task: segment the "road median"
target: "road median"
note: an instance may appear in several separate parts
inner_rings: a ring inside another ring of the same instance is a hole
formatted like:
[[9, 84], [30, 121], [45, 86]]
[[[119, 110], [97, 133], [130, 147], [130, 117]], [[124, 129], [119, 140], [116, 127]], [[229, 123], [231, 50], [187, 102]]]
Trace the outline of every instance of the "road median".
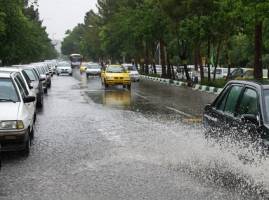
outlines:
[[[147, 76], [143, 75], [140, 75], [140, 78], [146, 80], [148, 80], [161, 83], [162, 84], [164, 84], [179, 87], [187, 87], [187, 83], [182, 81], [168, 79], [156, 77]], [[207, 93], [220, 94], [223, 89], [223, 88], [212, 87], [205, 85], [196, 84], [194, 85], [193, 85], [192, 89], [196, 91], [207, 92]]]

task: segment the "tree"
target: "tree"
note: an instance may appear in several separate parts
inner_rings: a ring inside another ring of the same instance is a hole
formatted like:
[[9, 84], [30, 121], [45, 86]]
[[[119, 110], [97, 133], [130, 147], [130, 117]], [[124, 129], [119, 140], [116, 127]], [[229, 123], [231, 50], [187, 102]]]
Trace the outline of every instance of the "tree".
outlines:
[[262, 58], [263, 34], [263, 25], [264, 21], [267, 17], [267, 13], [269, 8], [269, 1], [267, 0], [254, 0], [256, 1], [250, 0], [244, 0], [246, 1], [242, 1], [242, 3], [245, 7], [246, 12], [250, 14], [247, 16], [245, 16], [250, 22], [254, 24], [254, 45], [255, 49], [254, 60], [254, 77], [257, 79], [261, 79], [263, 78], [262, 67]]
[[[39, 18], [38, 10], [37, 10], [32, 6], [28, 6], [28, 2], [20, 0], [9, 1], [0, 1], [0, 47], [0, 59], [4, 62], [2, 63], [6, 65], [22, 63], [26, 63], [38, 61], [45, 59], [56, 57], [56, 52], [46, 32], [46, 28], [42, 27], [42, 23]], [[35, 13], [35, 17], [29, 13]]]

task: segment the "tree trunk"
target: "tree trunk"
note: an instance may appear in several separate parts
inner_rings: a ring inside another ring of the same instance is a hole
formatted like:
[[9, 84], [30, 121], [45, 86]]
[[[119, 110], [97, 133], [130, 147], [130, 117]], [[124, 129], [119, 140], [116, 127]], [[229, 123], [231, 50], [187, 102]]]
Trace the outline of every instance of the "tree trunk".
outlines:
[[171, 79], [172, 77], [171, 69], [170, 60], [170, 56], [167, 52], [166, 50], [166, 56], [167, 60], [166, 58], [167, 62], [167, 78]]
[[262, 61], [262, 32], [263, 22], [261, 21], [256, 21], [255, 30], [255, 53], [254, 70], [254, 78], [259, 80], [263, 78]]
[[214, 71], [214, 74], [213, 81], [217, 80], [216, 79], [216, 72], [219, 61], [221, 46], [221, 41], [219, 41], [217, 49], [216, 60]]
[[166, 70], [165, 55], [165, 49], [164, 49], [165, 47], [163, 39], [160, 39], [160, 52], [161, 56], [160, 54], [162, 69], [162, 73], [161, 77], [165, 78], [166, 76]]
[[148, 75], [149, 73], [149, 50], [148, 45], [146, 42], [145, 49], [145, 74]]
[[141, 58], [140, 60], [140, 64], [139, 62], [140, 68], [140, 73], [144, 75], [145, 74], [144, 65], [144, 60], [143, 62]]
[[199, 60], [200, 48], [198, 44], [195, 48], [194, 53], [194, 57], [195, 71], [198, 71]]
[[208, 41], [208, 47], [207, 51], [208, 49], [207, 56], [207, 61], [208, 75], [208, 82], [212, 81], [211, 80], [211, 76], [210, 63], [210, 58], [211, 46], [209, 38]]
[[201, 53], [200, 45], [199, 44], [197, 55], [198, 53], [198, 63], [200, 67], [200, 73], [201, 83], [204, 79], [204, 67], [202, 62]]

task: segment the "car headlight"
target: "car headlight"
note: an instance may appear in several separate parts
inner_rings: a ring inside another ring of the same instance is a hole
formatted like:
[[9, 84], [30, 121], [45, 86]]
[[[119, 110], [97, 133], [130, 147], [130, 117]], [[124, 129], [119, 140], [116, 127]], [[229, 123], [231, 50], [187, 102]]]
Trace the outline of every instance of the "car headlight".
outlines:
[[106, 79], [109, 80], [114, 80], [114, 78], [112, 77], [107, 76]]
[[22, 121], [0, 121], [0, 129], [4, 130], [13, 129], [24, 129], [24, 125]]

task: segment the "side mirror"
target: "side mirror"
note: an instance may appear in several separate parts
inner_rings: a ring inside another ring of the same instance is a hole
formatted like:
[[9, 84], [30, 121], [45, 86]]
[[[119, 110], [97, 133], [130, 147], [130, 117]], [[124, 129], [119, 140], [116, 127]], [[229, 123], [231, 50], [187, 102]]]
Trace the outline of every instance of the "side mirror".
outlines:
[[34, 86], [32, 82], [30, 82], [29, 87], [31, 89], [33, 89]]
[[210, 109], [212, 108], [211, 104], [207, 104], [204, 109], [206, 111], [212, 110]]
[[46, 80], [46, 76], [42, 74], [41, 74], [39, 78], [39, 79], [41, 82]]
[[35, 101], [37, 99], [33, 96], [28, 96], [23, 99], [24, 103], [30, 103]]
[[258, 115], [250, 114], [246, 114], [242, 115], [241, 119], [244, 121], [252, 123], [256, 125], [260, 124], [260, 120]]

